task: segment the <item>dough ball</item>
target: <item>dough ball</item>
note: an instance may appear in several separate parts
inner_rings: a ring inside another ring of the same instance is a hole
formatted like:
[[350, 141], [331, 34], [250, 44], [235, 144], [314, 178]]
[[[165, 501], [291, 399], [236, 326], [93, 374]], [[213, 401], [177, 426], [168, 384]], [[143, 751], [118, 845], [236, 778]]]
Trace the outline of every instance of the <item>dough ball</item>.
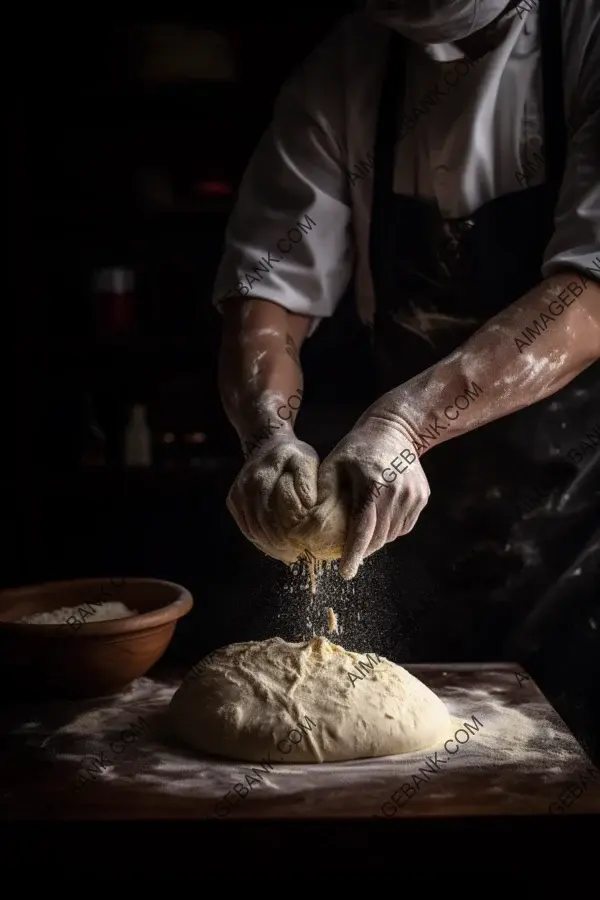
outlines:
[[287, 533], [288, 540], [292, 546], [298, 549], [298, 555], [301, 556], [307, 551], [318, 560], [327, 561], [341, 558], [348, 530], [350, 511], [349, 501], [344, 493], [340, 496], [330, 497], [310, 511]]
[[306, 517], [311, 508], [302, 502], [301, 496], [314, 496], [316, 501], [317, 485], [318, 457], [307, 456], [292, 459], [289, 464], [294, 463], [293, 472], [286, 470], [278, 478], [273, 496], [274, 502], [274, 508], [278, 522], [286, 531], [296, 525]]
[[429, 748], [451, 735], [450, 716], [443, 702], [427, 687], [401, 667], [377, 655], [350, 652], [320, 636], [304, 643], [289, 643], [279, 638], [230, 645], [211, 655], [206, 665], [198, 672], [195, 666], [171, 699], [170, 714], [174, 734], [185, 743], [208, 754], [255, 762], [268, 758], [273, 762], [313, 763], [395, 755]]

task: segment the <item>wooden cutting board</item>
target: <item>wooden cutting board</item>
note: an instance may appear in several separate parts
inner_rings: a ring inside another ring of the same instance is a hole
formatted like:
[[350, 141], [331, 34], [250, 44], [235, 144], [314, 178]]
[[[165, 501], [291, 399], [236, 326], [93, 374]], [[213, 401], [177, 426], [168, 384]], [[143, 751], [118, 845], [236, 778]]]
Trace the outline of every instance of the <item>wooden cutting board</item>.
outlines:
[[[14, 709], [2, 718], [5, 735], [0, 753], [1, 818], [8, 819], [123, 819], [216, 818], [229, 820], [255, 818], [412, 818], [563, 814], [600, 812], [600, 774], [530, 677], [517, 664], [410, 665], [406, 667], [446, 701], [455, 724], [452, 740], [432, 751], [350, 763], [263, 767], [201, 758], [173, 744], [168, 734], [164, 712], [182, 673], [140, 679], [120, 695], [102, 700]], [[125, 746], [114, 739], [127, 727], [142, 720], [146, 723], [122, 754], [108, 748]]]

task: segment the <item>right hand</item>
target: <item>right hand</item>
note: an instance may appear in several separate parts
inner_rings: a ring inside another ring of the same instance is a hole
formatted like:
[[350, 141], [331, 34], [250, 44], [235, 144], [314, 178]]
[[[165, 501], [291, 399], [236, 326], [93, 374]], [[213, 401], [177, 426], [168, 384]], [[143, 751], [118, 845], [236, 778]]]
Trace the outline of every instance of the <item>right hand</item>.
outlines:
[[386, 544], [412, 531], [430, 496], [430, 489], [427, 478], [413, 445], [407, 425], [401, 421], [399, 413], [394, 420], [382, 404], [389, 401], [389, 394], [371, 406], [351, 430], [334, 448], [319, 467], [319, 493], [322, 498], [342, 498], [342, 484], [346, 494], [346, 508], [350, 510], [344, 549], [340, 561], [340, 575], [347, 580], [354, 578], [362, 561]]
[[249, 456], [232, 485], [227, 498], [227, 506], [244, 535], [268, 555], [289, 564], [297, 560], [298, 552], [286, 541], [289, 530], [300, 521], [317, 502], [317, 472], [320, 458], [312, 447], [289, 433], [285, 435], [274, 435], [260, 444]]

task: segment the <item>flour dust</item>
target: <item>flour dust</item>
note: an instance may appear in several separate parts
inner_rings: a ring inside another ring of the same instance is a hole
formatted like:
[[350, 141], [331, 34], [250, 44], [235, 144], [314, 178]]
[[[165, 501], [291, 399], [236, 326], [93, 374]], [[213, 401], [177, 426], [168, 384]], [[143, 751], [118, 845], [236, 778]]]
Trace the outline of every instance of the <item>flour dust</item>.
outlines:
[[381, 605], [378, 601], [380, 586], [371, 571], [370, 560], [359, 570], [359, 574], [351, 581], [345, 581], [339, 573], [339, 561], [320, 562], [301, 559], [289, 567], [287, 576], [282, 586], [283, 596], [276, 622], [277, 634], [285, 634], [287, 641], [307, 641], [314, 637], [324, 636], [339, 642], [345, 649], [357, 652], [380, 652], [382, 635], [386, 634], [386, 622], [381, 614]]

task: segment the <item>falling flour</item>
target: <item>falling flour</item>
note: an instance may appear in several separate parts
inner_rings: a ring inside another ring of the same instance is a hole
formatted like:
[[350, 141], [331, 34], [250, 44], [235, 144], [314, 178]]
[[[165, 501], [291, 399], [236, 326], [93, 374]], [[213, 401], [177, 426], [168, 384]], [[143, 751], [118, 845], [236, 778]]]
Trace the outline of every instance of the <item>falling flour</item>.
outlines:
[[290, 595], [291, 603], [285, 603], [279, 616], [284, 631], [289, 632], [292, 640], [307, 640], [312, 637], [323, 636], [328, 627], [327, 607], [331, 604], [325, 604], [321, 591], [317, 592], [318, 585], [330, 564], [304, 556], [289, 566], [287, 582], [282, 590]]
[[319, 577], [326, 564], [325, 562], [307, 554], [305, 558], [309, 576], [311, 595], [316, 595]]

